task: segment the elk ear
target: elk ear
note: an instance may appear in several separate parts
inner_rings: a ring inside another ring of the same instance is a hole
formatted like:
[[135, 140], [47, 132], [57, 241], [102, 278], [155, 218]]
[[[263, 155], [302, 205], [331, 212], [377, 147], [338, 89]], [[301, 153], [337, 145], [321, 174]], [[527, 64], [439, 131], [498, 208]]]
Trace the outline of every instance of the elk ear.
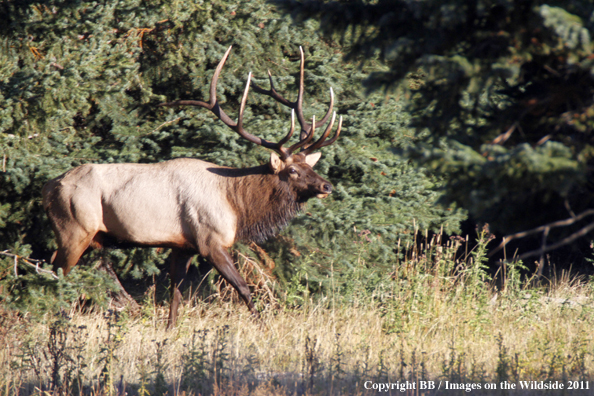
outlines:
[[306, 155], [305, 161], [309, 166], [313, 168], [313, 167], [318, 161], [321, 157], [321, 152], [317, 152], [315, 153]]
[[271, 152], [270, 160], [269, 165], [274, 174], [277, 174], [284, 169], [284, 163], [275, 152]]

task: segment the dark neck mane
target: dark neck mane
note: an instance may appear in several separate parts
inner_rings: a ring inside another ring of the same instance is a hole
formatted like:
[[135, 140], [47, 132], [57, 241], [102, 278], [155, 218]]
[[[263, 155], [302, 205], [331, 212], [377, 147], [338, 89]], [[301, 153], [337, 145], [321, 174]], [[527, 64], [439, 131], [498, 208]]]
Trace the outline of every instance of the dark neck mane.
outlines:
[[237, 217], [237, 225], [236, 240], [261, 242], [277, 234], [305, 207], [305, 202], [298, 202], [297, 197], [289, 188], [288, 183], [281, 181], [278, 176], [270, 173], [267, 166], [245, 169], [229, 169], [228, 180], [227, 198], [236, 211]]

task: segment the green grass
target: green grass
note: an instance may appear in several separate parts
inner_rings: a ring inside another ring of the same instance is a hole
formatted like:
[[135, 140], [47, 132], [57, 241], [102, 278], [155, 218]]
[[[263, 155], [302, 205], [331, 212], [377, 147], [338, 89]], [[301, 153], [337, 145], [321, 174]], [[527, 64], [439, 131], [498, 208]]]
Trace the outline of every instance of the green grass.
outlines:
[[[167, 307], [155, 305], [147, 298], [140, 313], [133, 314], [109, 312], [82, 313], [75, 309], [65, 315], [34, 321], [7, 311], [3, 313], [0, 336], [0, 393], [8, 395], [53, 394], [134, 395], [249, 395], [317, 395], [378, 394], [378, 390], [365, 388], [393, 383], [393, 390], [379, 394], [468, 394], [467, 387], [475, 387], [471, 394], [504, 395], [538, 395], [540, 390], [502, 389], [502, 382], [521, 389], [522, 381], [545, 381], [541, 384], [590, 386], [590, 391], [549, 390], [546, 394], [591, 394], [594, 343], [592, 339], [594, 291], [589, 281], [564, 275], [536, 286], [521, 276], [521, 266], [508, 264], [497, 282], [490, 279], [485, 267], [485, 249], [488, 239], [485, 234], [473, 252], [459, 254], [465, 242], [457, 238], [441, 241], [438, 235], [418, 249], [409, 249], [392, 271], [381, 271], [361, 261], [350, 270], [331, 274], [329, 294], [312, 296], [299, 281], [274, 301], [269, 278], [262, 281], [269, 287], [260, 288], [263, 308], [261, 320], [255, 320], [224, 286], [208, 303], [190, 295], [181, 310], [179, 325], [173, 331], [165, 332]], [[432, 380], [441, 391], [418, 389]], [[413, 386], [417, 389], [400, 392], [398, 387]], [[492, 384], [498, 389], [484, 389]]]

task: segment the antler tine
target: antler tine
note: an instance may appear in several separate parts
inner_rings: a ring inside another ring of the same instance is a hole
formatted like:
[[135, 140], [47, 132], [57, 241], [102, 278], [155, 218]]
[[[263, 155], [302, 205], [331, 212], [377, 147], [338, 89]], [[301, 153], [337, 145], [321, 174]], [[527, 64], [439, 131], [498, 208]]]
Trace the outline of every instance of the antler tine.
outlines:
[[311, 125], [313, 125], [313, 119], [312, 124], [308, 124], [305, 119], [303, 112], [304, 81], [304, 62], [305, 64], [304, 52], [301, 46], [299, 46], [300, 54], [300, 65], [299, 80], [298, 95], [295, 103], [297, 111], [297, 117], [302, 129], [300, 135], [300, 140], [306, 139], [310, 133]]
[[238, 113], [237, 130], [238, 133], [243, 136], [243, 133], [245, 133], [245, 130], [243, 128], [243, 117], [248, 94], [250, 85], [251, 77], [252, 73], [250, 72], [249, 72], [247, 81], [242, 98], [241, 102], [240, 103], [240, 108]]
[[[290, 139], [294, 132], [295, 128], [295, 114], [294, 109], [291, 109], [291, 127], [289, 131], [285, 137], [280, 141], [277, 143], [281, 146], [283, 145]], [[287, 149], [288, 153], [291, 153], [291, 151]]]
[[334, 93], [332, 87], [330, 87], [330, 101], [329, 108], [327, 112], [323, 118], [316, 124], [316, 128], [318, 128], [324, 125], [328, 120], [333, 111], [334, 99]]
[[307, 154], [308, 154], [321, 147], [322, 147], [322, 145], [329, 135], [333, 127], [336, 117], [336, 112], [334, 112], [331, 121], [320, 138], [317, 141], [301, 151], [302, 153]]
[[329, 135], [331, 131], [336, 117], [336, 113], [334, 113], [331, 122], [326, 129], [323, 135], [316, 142], [300, 152], [307, 155], [315, 150], [328, 146], [334, 143], [338, 138], [341, 132], [342, 124], [342, 116], [339, 117], [339, 120], [337, 130], [333, 138], [328, 141], [325, 141]]
[[231, 51], [232, 47], [231, 45], [226, 51], [221, 60], [217, 66], [211, 80], [210, 91], [209, 104], [214, 107], [216, 103], [218, 103], [216, 95], [216, 90], [219, 76], [228, 57]]
[[315, 114], [312, 118], [311, 128], [310, 131], [306, 137], [298, 142], [289, 147], [288, 150], [291, 154], [292, 153], [296, 150], [303, 147], [309, 143], [312, 139], [315, 133]]
[[342, 116], [340, 116], [339, 119], [337, 130], [333, 138], [328, 141], [325, 142], [318, 147], [318, 149], [324, 147], [328, 146], [332, 144], [337, 140], [340, 135], [342, 126]]
[[254, 90], [258, 93], [267, 95], [271, 97], [275, 100], [284, 105], [292, 109], [295, 109], [296, 103], [291, 102], [286, 99], [275, 90], [272, 75], [269, 69], [268, 74], [271, 88], [268, 90], [263, 89], [254, 82], [252, 82], [252, 86]]

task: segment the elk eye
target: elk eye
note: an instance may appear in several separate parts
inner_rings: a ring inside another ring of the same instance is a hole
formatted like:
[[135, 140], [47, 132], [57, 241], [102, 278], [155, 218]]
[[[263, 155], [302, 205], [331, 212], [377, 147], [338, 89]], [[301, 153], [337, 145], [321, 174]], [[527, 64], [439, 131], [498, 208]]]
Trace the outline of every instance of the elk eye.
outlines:
[[292, 174], [297, 174], [297, 170], [296, 169], [291, 167], [290, 169], [289, 167], [289, 173]]

